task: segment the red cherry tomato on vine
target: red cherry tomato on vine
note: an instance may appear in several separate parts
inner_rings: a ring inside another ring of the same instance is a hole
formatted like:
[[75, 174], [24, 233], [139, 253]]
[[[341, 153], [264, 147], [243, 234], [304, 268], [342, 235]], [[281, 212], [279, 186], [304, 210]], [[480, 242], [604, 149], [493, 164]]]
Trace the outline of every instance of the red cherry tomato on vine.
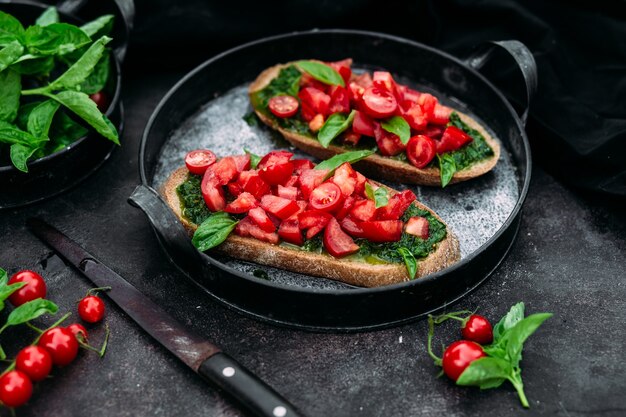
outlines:
[[74, 323], [68, 326], [67, 325], [67, 329], [71, 331], [78, 339], [81, 334], [85, 343], [88, 339], [88, 333], [84, 326], [78, 323]]
[[186, 154], [185, 161], [186, 166], [191, 173], [197, 175], [203, 175], [209, 166], [216, 162], [217, 158], [213, 152], [209, 150], [194, 150]]
[[89, 96], [91, 100], [95, 102], [98, 108], [101, 112], [105, 112], [107, 109], [109, 104], [109, 100], [105, 92], [100, 91]]
[[453, 343], [445, 350], [442, 361], [443, 371], [452, 380], [456, 381], [463, 372], [473, 361], [486, 356], [481, 346], [474, 342], [465, 340], [461, 340]]
[[77, 356], [79, 345], [76, 338], [72, 332], [68, 328], [55, 327], [44, 332], [39, 340], [38, 345], [47, 350], [51, 355], [53, 364], [59, 366], [64, 366], [70, 364]]
[[105, 312], [105, 305], [103, 301], [100, 297], [93, 295], [85, 297], [79, 302], [78, 307], [78, 311], [81, 318], [85, 321], [89, 323], [96, 323], [102, 320], [104, 316]]
[[13, 370], [4, 375], [0, 379], [0, 400], [6, 407], [19, 407], [28, 401], [31, 397], [33, 388], [32, 383], [28, 377], [24, 372], [17, 370]]
[[26, 282], [25, 286], [15, 292], [9, 297], [9, 301], [16, 307], [38, 298], [45, 298], [46, 294], [46, 284], [42, 277], [36, 272], [28, 270], [24, 270], [18, 272], [12, 276], [8, 282], [9, 285], [19, 282]]
[[287, 95], [281, 95], [270, 98], [268, 105], [270, 110], [275, 116], [282, 118], [286, 118], [294, 116], [297, 112], [299, 107], [299, 102], [295, 97]]
[[33, 381], [37, 382], [46, 378], [49, 374], [52, 368], [52, 358], [49, 352], [40, 346], [27, 346], [18, 353], [15, 364], [17, 369], [25, 373]]
[[484, 317], [479, 315], [473, 314], [468, 319], [465, 325], [462, 329], [462, 335], [464, 339], [470, 340], [483, 345], [490, 344], [493, 340], [493, 331], [490, 322]]

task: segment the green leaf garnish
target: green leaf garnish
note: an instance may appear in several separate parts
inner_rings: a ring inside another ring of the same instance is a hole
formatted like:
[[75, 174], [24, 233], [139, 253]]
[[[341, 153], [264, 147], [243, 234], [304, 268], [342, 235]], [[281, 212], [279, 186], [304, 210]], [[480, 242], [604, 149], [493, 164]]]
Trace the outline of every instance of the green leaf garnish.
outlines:
[[234, 220], [228, 213], [222, 212], [217, 212], [210, 215], [198, 228], [195, 232], [192, 238], [193, 245], [199, 250], [203, 252], [219, 245], [226, 239], [238, 223], [238, 221]]
[[330, 177], [339, 166], [346, 162], [353, 163], [357, 162], [373, 154], [375, 151], [367, 150], [363, 150], [359, 151], [355, 151], [338, 154], [316, 165], [313, 169], [320, 170], [329, 170], [327, 177]]
[[398, 136], [403, 144], [405, 145], [409, 142], [411, 132], [410, 127], [406, 120], [400, 116], [394, 116], [390, 118], [381, 122], [380, 126], [385, 130]]
[[333, 139], [337, 137], [351, 125], [355, 115], [355, 110], [352, 110], [348, 116], [341, 113], [335, 113], [330, 115], [318, 133], [317, 138], [321, 145], [325, 148], [327, 148]]
[[369, 182], [365, 182], [365, 192], [367, 197], [375, 202], [375, 207], [378, 208], [383, 207], [387, 205], [389, 201], [388, 190], [384, 187], [379, 187], [374, 190], [374, 189]]
[[416, 275], [418, 266], [417, 267], [417, 262], [410, 250], [404, 247], [399, 247], [398, 251], [404, 260], [408, 272], [410, 277], [410, 279], [414, 279]]
[[345, 82], [339, 73], [331, 67], [323, 63], [315, 61], [306, 60], [296, 61], [296, 65], [302, 70], [307, 73], [320, 82], [330, 85], [337, 85], [345, 87]]
[[453, 176], [456, 171], [456, 165], [455, 160], [448, 152], [443, 154], [437, 154], [438, 161], [439, 165], [441, 182], [442, 188], [446, 187], [449, 183], [453, 177]]

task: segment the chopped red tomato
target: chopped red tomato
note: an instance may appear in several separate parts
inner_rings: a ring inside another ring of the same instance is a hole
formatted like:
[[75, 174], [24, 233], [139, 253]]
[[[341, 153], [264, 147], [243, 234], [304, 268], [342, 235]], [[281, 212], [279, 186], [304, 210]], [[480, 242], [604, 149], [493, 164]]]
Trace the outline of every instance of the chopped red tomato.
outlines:
[[311, 87], [319, 90], [324, 91], [327, 86], [327, 85], [318, 80], [314, 78], [309, 74], [307, 73], [303, 73], [300, 80], [300, 86], [303, 88]]
[[225, 193], [214, 171], [207, 169], [203, 177], [201, 185], [201, 193], [206, 204], [209, 209], [214, 212], [223, 210], [226, 205]]
[[243, 189], [240, 183], [238, 182], [231, 182], [227, 184], [228, 193], [229, 192], [232, 196], [236, 197], [242, 193]]
[[252, 194], [255, 198], [260, 199], [271, 190], [270, 185], [263, 180], [260, 176], [258, 172], [253, 170], [242, 172], [237, 182], [240, 184], [243, 190]]
[[234, 156], [232, 157], [235, 162], [236, 167], [238, 172], [240, 173], [246, 170], [250, 170], [250, 155], [246, 154], [244, 155], [240, 155]]
[[470, 136], [462, 130], [454, 126], [450, 126], [445, 129], [442, 135], [441, 139], [436, 143], [436, 152], [439, 154], [447, 152], [456, 150], [465, 145], [473, 140], [471, 136]]
[[285, 198], [291, 200], [297, 200], [298, 190], [296, 187], [292, 186], [286, 186], [278, 185], [277, 188], [277, 195], [280, 197]]
[[407, 222], [405, 228], [406, 233], [414, 235], [423, 239], [427, 239], [429, 235], [429, 224], [427, 219], [423, 217], [411, 217]]
[[259, 240], [273, 244], [279, 244], [280, 239], [277, 233], [267, 232], [262, 229], [250, 219], [251, 218], [247, 216], [240, 221], [235, 228], [235, 233], [240, 236], [245, 237], [253, 237]]
[[217, 159], [214, 153], [209, 150], [194, 150], [187, 153], [185, 159], [185, 163], [189, 171], [193, 174], [198, 175], [202, 175], [206, 170], [209, 166], [216, 162]]
[[323, 183], [325, 177], [328, 173], [328, 171], [324, 170], [309, 169], [302, 172], [299, 179], [300, 188], [304, 199], [308, 200], [313, 189]]
[[390, 72], [382, 71], [375, 71], [373, 74], [373, 83], [374, 87], [377, 87], [385, 90], [397, 97], [398, 96], [397, 91], [397, 86]]
[[347, 216], [354, 205], [356, 200], [353, 196], [347, 196], [344, 200], [344, 201], [341, 208], [336, 212], [335, 217], [336, 219], [340, 221], [344, 219]]
[[358, 85], [364, 88], [368, 88], [373, 86], [373, 81], [371, 75], [367, 72], [364, 73], [359, 75], [355, 77], [354, 82]]
[[334, 62], [328, 62], [327, 64], [340, 74], [342, 78], [347, 85], [352, 75], [351, 64], [352, 66], [352, 59], [348, 58], [343, 60]]
[[271, 113], [280, 118], [286, 118], [294, 116], [297, 112], [299, 107], [299, 102], [295, 97], [287, 95], [280, 95], [271, 98], [268, 103], [268, 106]]
[[324, 246], [328, 253], [335, 257], [341, 257], [349, 255], [358, 251], [359, 250], [359, 246], [355, 244], [351, 237], [344, 232], [335, 218], [331, 218], [324, 231], [324, 235], [323, 240]]
[[385, 118], [393, 115], [397, 108], [397, 102], [395, 96], [389, 91], [374, 86], [366, 89], [363, 94], [362, 98], [363, 108], [368, 115], [375, 118]]
[[438, 125], [432, 125], [432, 124], [427, 126], [424, 130], [420, 131], [419, 133], [429, 137], [433, 139], [438, 140], [440, 139], [446, 127]]
[[292, 216], [282, 222], [278, 229], [278, 234], [284, 241], [300, 246], [304, 243], [303, 237], [299, 227], [298, 216]]
[[422, 93], [419, 97], [418, 102], [421, 106], [424, 113], [428, 118], [429, 120], [433, 117], [434, 109], [438, 102], [437, 98], [432, 95], [428, 93]]
[[325, 93], [321, 90], [315, 88], [307, 87], [299, 91], [298, 95], [302, 103], [302, 107], [307, 107], [314, 111], [315, 114], [321, 114], [325, 116], [328, 115], [328, 111], [331, 97]]
[[348, 88], [349, 93], [350, 101], [353, 107], [356, 107], [361, 101], [365, 88], [356, 83], [356, 82], [353, 81], [349, 83]]
[[316, 210], [308, 210], [302, 212], [298, 214], [299, 226], [302, 230], [307, 230], [306, 235], [306, 239], [311, 239], [325, 228], [328, 223], [333, 216], [328, 213]]
[[346, 143], [352, 145], [357, 145], [361, 137], [361, 134], [359, 133], [354, 132], [352, 128], [350, 128], [344, 133], [343, 137], [344, 143]]
[[298, 182], [298, 175], [295, 175], [295, 174], [291, 176], [284, 185], [286, 187], [296, 186]]
[[417, 103], [421, 94], [421, 93], [406, 86], [400, 85], [396, 86], [401, 94], [403, 102], [404, 101], [409, 101], [415, 103]]
[[435, 141], [429, 137], [424, 135], [416, 135], [411, 138], [407, 144], [406, 154], [411, 164], [420, 169], [426, 167], [433, 159], [435, 157], [436, 149]]
[[363, 112], [359, 111], [355, 111], [355, 114], [352, 125], [352, 129], [355, 133], [359, 133], [366, 136], [374, 137], [374, 124], [372, 120]]
[[331, 86], [329, 89], [329, 93], [331, 100], [329, 106], [329, 114], [338, 113], [350, 113], [350, 98], [348, 90], [344, 87], [340, 86]]
[[374, 130], [376, 142], [378, 147], [381, 154], [385, 156], [393, 156], [398, 154], [402, 152], [406, 147], [401, 141], [399, 137], [396, 135], [383, 129], [379, 123], [374, 123]]
[[351, 217], [347, 216], [341, 221], [341, 225], [342, 229], [350, 235], [356, 238], [363, 238], [363, 230], [360, 226], [360, 222], [355, 222]]
[[350, 217], [356, 221], [366, 221], [373, 220], [376, 215], [376, 209], [374, 201], [370, 200], [362, 200], [355, 203], [354, 206], [350, 212]]
[[318, 114], [313, 117], [309, 123], [309, 129], [314, 133], [318, 132], [321, 129], [325, 122], [323, 114]]
[[343, 195], [346, 196], [350, 196], [354, 191], [356, 185], [357, 179], [356, 173], [352, 167], [350, 163], [344, 163], [336, 169], [331, 181], [336, 184], [340, 188]]
[[367, 180], [365, 176], [358, 172], [356, 172], [356, 176], [357, 180], [355, 187], [354, 194], [360, 196], [364, 196], [365, 194], [365, 184]]
[[298, 176], [305, 170], [314, 168], [314, 165], [310, 160], [306, 159], [292, 159], [291, 162], [292, 162], [294, 166], [294, 170], [293, 174], [294, 176]]
[[225, 185], [227, 184], [237, 177], [238, 173], [237, 166], [233, 157], [224, 157], [208, 168], [211, 168], [206, 171], [212, 171], [215, 175], [220, 185]]
[[419, 130], [426, 128], [428, 121], [427, 115], [423, 112], [422, 108], [419, 104], [409, 101], [404, 101], [399, 107], [401, 110], [401, 115], [407, 122], [412, 129]]
[[252, 209], [248, 213], [248, 217], [264, 231], [270, 233], [276, 231], [276, 227], [273, 221], [269, 217], [265, 211], [261, 207], [257, 207]]
[[225, 206], [224, 211], [229, 213], [238, 214], [245, 213], [259, 205], [255, 197], [251, 194], [247, 192], [242, 192], [235, 200]]
[[293, 154], [286, 151], [272, 151], [263, 157], [258, 164], [257, 168], [262, 179], [269, 184], [273, 185], [282, 184], [289, 180], [294, 170], [294, 165], [290, 161]]
[[449, 121], [450, 114], [452, 113], [452, 109], [437, 103], [434, 108], [433, 113], [429, 120], [432, 123], [440, 125], [446, 125]]
[[280, 197], [269, 194], [262, 196], [260, 206], [267, 212], [272, 214], [283, 220], [289, 217], [298, 211], [299, 207], [296, 201], [290, 200]]
[[332, 182], [325, 182], [315, 188], [311, 193], [309, 199], [310, 206], [314, 209], [329, 212], [334, 212], [342, 206], [343, 200], [342, 192], [338, 185]]
[[403, 222], [400, 220], [376, 220], [374, 221], [364, 221], [356, 224], [362, 229], [362, 236], [372, 242], [392, 242], [399, 241], [402, 234]]
[[394, 194], [389, 200], [387, 205], [378, 209], [377, 210], [377, 218], [380, 220], [396, 220], [400, 218], [411, 204], [416, 198], [415, 194], [409, 190], [405, 190], [401, 192]]

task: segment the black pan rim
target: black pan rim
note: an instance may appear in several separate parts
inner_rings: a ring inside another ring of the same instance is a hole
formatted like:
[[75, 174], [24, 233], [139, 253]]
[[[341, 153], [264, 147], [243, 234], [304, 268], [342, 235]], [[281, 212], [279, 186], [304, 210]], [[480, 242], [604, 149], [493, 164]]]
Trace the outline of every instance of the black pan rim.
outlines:
[[[315, 29], [306, 31], [298, 31], [267, 37], [240, 45], [213, 56], [190, 71], [171, 87], [159, 102], [153, 111], [144, 129], [139, 149], [139, 171], [142, 184], [150, 187], [146, 174], [144, 162], [148, 137], [152, 128], [163, 108], [173, 95], [191, 78], [208, 66], [230, 54], [264, 43], [287, 38], [303, 36], [311, 36], [329, 34], [347, 34], [382, 38], [420, 48], [441, 56], [467, 69], [480, 79], [483, 83], [495, 93], [512, 117], [522, 140], [526, 158], [526, 170], [516, 204], [504, 223], [489, 239], [465, 258], [451, 266], [432, 274], [410, 281], [372, 288], [327, 289], [297, 287], [290, 285], [269, 282], [228, 266], [205, 253], [201, 253], [203, 259], [211, 265], [240, 278], [253, 281], [257, 284], [284, 291], [302, 293], [341, 296], [349, 296], [357, 294], [373, 294], [416, 287], [424, 283], [445, 278], [447, 274], [472, 262], [476, 256], [489, 248], [516, 220], [520, 214], [528, 192], [532, 172], [532, 161], [529, 142], [521, 120], [506, 97], [485, 77], [460, 59], [438, 49], [404, 38], [384, 33], [370, 31], [346, 29]], [[485, 281], [492, 273], [488, 273], [476, 286]], [[465, 291], [460, 298], [470, 291]]]

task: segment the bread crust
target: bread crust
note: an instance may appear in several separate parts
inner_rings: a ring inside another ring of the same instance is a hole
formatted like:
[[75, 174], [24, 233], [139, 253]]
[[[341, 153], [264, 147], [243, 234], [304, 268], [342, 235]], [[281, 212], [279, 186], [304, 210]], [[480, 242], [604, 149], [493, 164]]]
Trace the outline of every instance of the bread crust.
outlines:
[[[338, 259], [331, 256], [292, 249], [260, 241], [254, 238], [243, 237], [231, 234], [224, 242], [212, 250], [242, 260], [275, 267], [295, 272], [337, 280], [353, 285], [365, 287], [375, 287], [408, 281], [409, 277], [404, 264], [387, 264], [375, 265], [355, 260]], [[446, 238], [438, 244], [436, 250], [423, 260], [418, 261], [418, 269], [416, 278], [436, 272], [457, 262], [460, 258], [459, 242], [452, 232], [448, 229]], [[181, 167], [172, 173], [161, 189], [161, 193], [167, 203], [187, 230], [191, 236], [197, 227], [182, 216], [181, 203], [176, 188], [187, 179], [188, 173], [186, 167]], [[438, 220], [442, 221], [432, 210], [418, 202], [415, 203], [421, 208], [430, 211]]]
[[[419, 169], [408, 163], [379, 155], [374, 154], [355, 164], [356, 168], [369, 175], [403, 183], [436, 186], [441, 186], [440, 172], [439, 168], [433, 167]], [[489, 134], [483, 126], [470, 116], [455, 109], [455, 111], [468, 126], [479, 131], [493, 150], [494, 155], [467, 168], [456, 172], [451, 179], [450, 184], [461, 182], [483, 175], [492, 169], [497, 163], [500, 156], [501, 148], [499, 141]], [[254, 111], [263, 123], [278, 131], [295, 147], [319, 159], [327, 159], [346, 150], [338, 146], [330, 144], [326, 149], [315, 139], [295, 133], [276, 125], [273, 120], [255, 108]], [[250, 95], [265, 88], [279, 73], [281, 69], [293, 64], [293, 63], [275, 65], [261, 72], [257, 78], [249, 87]]]

